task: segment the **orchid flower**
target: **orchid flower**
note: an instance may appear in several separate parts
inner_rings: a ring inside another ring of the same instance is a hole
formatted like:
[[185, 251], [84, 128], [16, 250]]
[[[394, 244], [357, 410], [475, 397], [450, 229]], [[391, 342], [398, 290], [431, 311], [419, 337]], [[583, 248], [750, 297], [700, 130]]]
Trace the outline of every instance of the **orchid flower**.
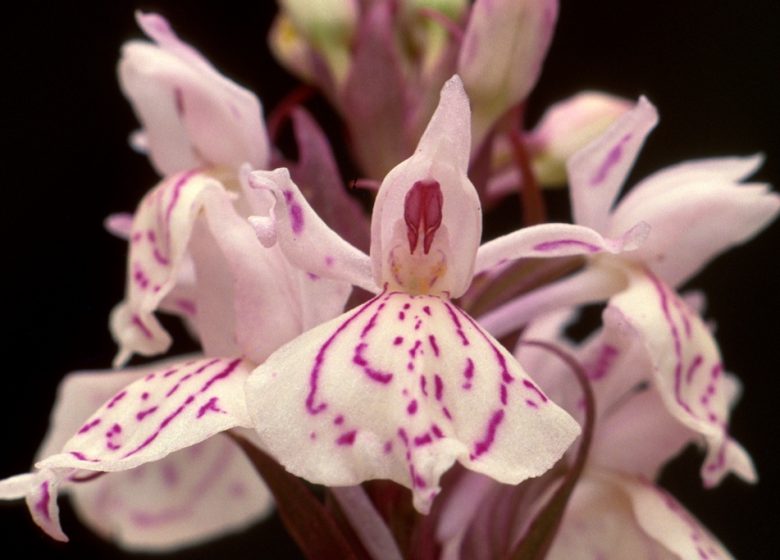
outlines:
[[[102, 535], [132, 549], [159, 550], [190, 545], [245, 526], [265, 516], [271, 507], [270, 494], [236, 444], [226, 437], [214, 437], [230, 429], [250, 428], [243, 387], [248, 373], [280, 345], [341, 311], [351, 288], [343, 282], [312, 278], [288, 263], [279, 248], [264, 248], [242, 213], [264, 214], [269, 210], [269, 194], [251, 190], [242, 191], [238, 164], [262, 161], [238, 141], [227, 151], [210, 151], [200, 135], [218, 122], [228, 138], [266, 138], [256, 98], [215, 73], [193, 49], [178, 40], [160, 16], [138, 15], [140, 25], [163, 46], [132, 44], [126, 47], [119, 73], [149, 135], [150, 158], [163, 170], [191, 161], [175, 156], [187, 153], [206, 155], [198, 164], [211, 165], [172, 173], [144, 197], [126, 230], [129, 241], [127, 297], [112, 313], [112, 329], [121, 347], [116, 363], [123, 364], [133, 351], [148, 355], [164, 352], [171, 340], [152, 313], [159, 307], [176, 310], [189, 318], [207, 356], [173, 360], [128, 370], [71, 374], [62, 383], [49, 434], [38, 455], [35, 472], [0, 481], [0, 499], [26, 498], [34, 519], [52, 538], [67, 540], [60, 527], [56, 501], [59, 488], [71, 494], [81, 518]], [[162, 115], [159, 100], [148, 93], [164, 90], [195, 110]], [[228, 110], [238, 99], [244, 99], [250, 119], [242, 120]], [[172, 58], [173, 52], [195, 67]], [[217, 517], [212, 512], [216, 507], [224, 511]]]
[[480, 246], [481, 213], [476, 191], [466, 175], [470, 149], [469, 103], [458, 76], [451, 78], [442, 89], [440, 102], [413, 156], [398, 165], [383, 179], [372, 215], [370, 258], [339, 238], [310, 209], [285, 169], [252, 172], [250, 185], [273, 192], [277, 202], [271, 219], [253, 219], [259, 237], [267, 244], [277, 242], [289, 260], [312, 275], [347, 281], [379, 295], [364, 305], [310, 331], [280, 349], [253, 372], [247, 383], [249, 409], [263, 445], [290, 471], [313, 482], [339, 486], [352, 485], [371, 478], [389, 478], [412, 489], [416, 508], [426, 513], [438, 490], [438, 479], [456, 460], [471, 469], [512, 485], [547, 471], [579, 433], [576, 423], [544, 395], [501, 345], [450, 300], [464, 294], [474, 274], [506, 260], [529, 256], [558, 256], [588, 252], [619, 251], [635, 246], [644, 228], [632, 228], [617, 240], [608, 240], [586, 227], [554, 224], [524, 229]]
[[619, 190], [651, 128], [658, 122], [655, 108], [643, 97], [634, 109], [621, 117], [604, 135], [571, 158], [568, 165], [575, 221], [607, 235], [641, 219], [652, 229], [645, 243], [636, 251], [615, 256], [594, 256], [582, 272], [497, 308], [480, 320], [496, 336], [504, 335], [547, 310], [598, 301], [610, 300], [603, 320], [638, 338], [650, 361], [654, 383], [669, 411], [684, 425], [700, 434], [707, 443], [708, 453], [701, 473], [706, 486], [715, 486], [729, 470], [752, 482], [756, 476], [748, 454], [728, 436], [728, 418], [735, 382], [724, 370], [716, 341], [700, 316], [673, 289], [688, 279], [709, 260], [725, 250], [753, 237], [778, 214], [780, 197], [768, 191], [767, 185], [738, 183], [756, 169], [761, 158], [725, 158], [684, 163], [659, 172], [642, 181], [611, 210]]
[[[553, 340], [570, 351], [583, 365], [595, 396], [597, 417], [587, 465], [569, 501], [558, 531], [547, 556], [552, 559], [615, 557], [638, 559], [671, 558], [727, 559], [732, 557], [721, 543], [667, 492], [653, 484], [663, 465], [696, 437], [697, 433], [680, 424], [667, 410], [656, 391], [649, 390], [646, 383], [651, 367], [641, 343], [610, 323], [579, 346], [574, 346], [562, 337], [563, 330], [573, 315], [566, 311], [543, 316], [529, 325], [522, 337], [537, 340]], [[458, 482], [442, 515], [437, 531], [445, 559], [469, 557], [470, 552], [490, 541], [511, 551], [527, 530], [534, 515], [548, 499], [553, 486], [542, 487], [535, 492], [527, 488], [507, 489], [483, 477], [467, 474]], [[540, 387], [577, 418], [583, 412], [580, 391], [572, 390], [569, 373], [545, 351], [521, 343], [514, 353], [523, 367], [536, 372]], [[502, 510], [507, 502], [514, 504], [516, 515], [504, 515], [499, 523], [502, 539], [488, 537], [496, 512]], [[506, 555], [500, 550], [493, 550], [494, 555]]]

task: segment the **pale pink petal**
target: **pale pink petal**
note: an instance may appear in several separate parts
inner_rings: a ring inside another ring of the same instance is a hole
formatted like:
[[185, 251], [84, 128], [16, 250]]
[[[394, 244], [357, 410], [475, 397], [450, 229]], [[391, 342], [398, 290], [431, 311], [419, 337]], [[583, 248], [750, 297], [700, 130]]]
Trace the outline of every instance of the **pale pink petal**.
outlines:
[[646, 98], [641, 97], [635, 108], [622, 115], [603, 135], [577, 152], [567, 163], [573, 214], [576, 223], [593, 228], [606, 234], [609, 212], [642, 146], [647, 135], [657, 123], [658, 117], [656, 109]]
[[85, 421], [75, 434], [64, 445], [61, 452], [37, 463], [37, 467], [43, 469], [78, 469], [108, 472], [126, 470], [148, 462], [158, 460], [177, 450], [196, 444], [217, 433], [236, 427], [249, 425], [244, 396], [243, 385], [251, 365], [239, 359], [204, 358], [175, 364], [148, 374], [117, 392], [96, 412]]
[[134, 216], [130, 239], [125, 300], [119, 304], [112, 314], [111, 321], [112, 334], [121, 347], [114, 365], [120, 365], [135, 352], [145, 355], [152, 355], [165, 351], [170, 343], [170, 339], [154, 317], [153, 313], [163, 299], [175, 286], [179, 272], [186, 259], [186, 252], [193, 226], [203, 204], [202, 195], [209, 190], [215, 190], [227, 196], [219, 183], [205, 174], [193, 170], [170, 177], [162, 182], [145, 196]]
[[586, 474], [579, 482], [569, 502], [561, 525], [547, 557], [551, 560], [663, 560], [693, 559], [697, 556], [676, 556], [644, 531], [635, 517], [630, 498], [626, 494], [622, 486], [610, 477]]
[[331, 485], [354, 485], [368, 479], [389, 478], [412, 489], [416, 508], [425, 513], [439, 490], [439, 477], [457, 460], [470, 469], [511, 485], [544, 473], [563, 453], [580, 431], [576, 423], [537, 388], [506, 350], [457, 307], [438, 297], [385, 292], [361, 307], [308, 332], [276, 352], [250, 376], [247, 385], [249, 409], [263, 445], [290, 471], [315, 483]]
[[359, 485], [351, 487], [336, 487], [330, 488], [330, 492], [336, 500], [348, 521], [372, 559], [379, 560], [403, 560], [397, 544], [385, 521], [379, 514], [363, 488]]
[[726, 560], [734, 558], [721, 543], [669, 494], [662, 489], [643, 480], [620, 477], [621, 488], [629, 497], [636, 520], [644, 532], [661, 544], [678, 558], [704, 560]]
[[755, 481], [756, 475], [749, 458], [728, 436], [728, 422], [730, 410], [736, 397], [736, 385], [724, 371], [718, 347], [709, 330], [698, 315], [660, 279], [649, 271], [628, 271], [629, 287], [611, 299], [609, 305], [610, 313], [604, 315], [609, 328], [632, 332], [644, 347], [651, 362], [655, 384], [669, 412], [687, 428], [699, 434], [706, 441], [709, 451], [703, 472], [705, 484], [712, 485], [731, 470], [747, 481]]
[[219, 436], [171, 454], [160, 460], [127, 471], [111, 473], [88, 482], [71, 484], [68, 489], [77, 513], [82, 520], [100, 535], [126, 549], [144, 551], [166, 551], [186, 546], [192, 546], [224, 534], [241, 530], [265, 516], [271, 507], [270, 495], [241, 449], [227, 437]]
[[641, 219], [651, 225], [652, 232], [640, 249], [625, 258], [644, 263], [669, 284], [675, 286], [684, 282], [697, 272], [709, 261], [727, 249], [747, 241], [768, 225], [780, 212], [780, 197], [765, 185], [735, 183], [735, 177], [739, 178], [757, 164], [756, 159], [744, 160], [727, 159], [687, 164], [675, 167], [674, 171], [664, 171], [639, 185], [619, 204], [612, 217], [610, 226], [611, 232], [617, 232]]
[[347, 283], [330, 280], [307, 274], [289, 265], [278, 246], [266, 248], [259, 242], [251, 225], [237, 213], [231, 201], [217, 192], [205, 194], [205, 211], [209, 232], [200, 232], [192, 244], [198, 276], [199, 330], [207, 355], [224, 355], [233, 345], [241, 355], [259, 364], [281, 345], [291, 340], [303, 331], [341, 313], [352, 287]]
[[478, 250], [475, 268], [475, 273], [486, 271], [497, 265], [520, 258], [541, 257], [556, 257], [585, 254], [590, 255], [604, 252], [617, 253], [634, 250], [642, 244], [650, 232], [649, 226], [642, 222], [636, 222], [613, 239], [608, 239], [589, 227], [578, 225], [550, 223], [523, 228], [483, 244]]
[[38, 472], [19, 475], [0, 481], [0, 500], [13, 500], [25, 498], [28, 508], [35, 523], [51, 537], [56, 540], [65, 542], [69, 540], [62, 530], [59, 518], [59, 510], [56, 499], [59, 484], [62, 477], [48, 470]]
[[137, 18], [139, 24], [147, 34], [156, 41], [157, 45], [135, 41], [124, 44], [118, 71], [122, 90], [131, 102], [144, 129], [152, 162], [162, 175], [167, 175], [204, 164], [237, 167], [246, 161], [259, 168], [267, 165], [269, 148], [260, 103], [253, 94], [221, 75], [196, 51], [178, 39], [164, 18], [158, 15], [138, 13]]
[[104, 226], [107, 231], [120, 239], [129, 240], [131, 232], [133, 217], [131, 213], [120, 213], [110, 214], [104, 221]]
[[387, 285], [412, 293], [435, 293], [458, 297], [467, 289], [473, 276], [474, 258], [481, 236], [481, 210], [477, 192], [466, 175], [470, 151], [470, 114], [468, 100], [459, 77], [453, 76], [442, 88], [439, 104], [426, 129], [413, 156], [394, 167], [383, 180], [376, 200], [372, 217], [371, 256], [375, 282], [381, 286]]
[[369, 257], [339, 237], [313, 210], [297, 186], [291, 179], [287, 169], [281, 168], [272, 171], [256, 171], [249, 175], [249, 183], [253, 188], [269, 190], [276, 198], [270, 230], [278, 242], [286, 258], [295, 266], [309, 273], [322, 277], [348, 282], [372, 292], [378, 291], [371, 277], [370, 261]]

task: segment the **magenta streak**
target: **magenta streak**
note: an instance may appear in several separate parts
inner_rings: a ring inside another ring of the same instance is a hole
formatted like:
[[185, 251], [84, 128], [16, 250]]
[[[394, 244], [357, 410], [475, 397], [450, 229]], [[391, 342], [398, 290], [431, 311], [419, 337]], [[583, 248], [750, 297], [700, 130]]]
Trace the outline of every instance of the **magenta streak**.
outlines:
[[121, 400], [127, 395], [127, 392], [128, 391], [124, 390], [114, 396], [107, 405], [107, 408], [112, 408]]
[[360, 337], [363, 340], [367, 335], [376, 325], [378, 317], [382, 310], [385, 306], [385, 302], [379, 305], [376, 311], [371, 317], [361, 332]]
[[[525, 401], [528, 406], [532, 408], [538, 408], [538, 406], [536, 402], [530, 399], [526, 399]], [[583, 405], [584, 407], [584, 402]]]
[[78, 432], [78, 434], [82, 434], [86, 433], [92, 429], [94, 427], [100, 424], [101, 420], [100, 418], [96, 418], [90, 422], [82, 426], [82, 427]]
[[393, 342], [393, 343], [394, 346], [398, 346], [402, 344], [403, 342], [403, 337], [399, 336], [396, 336]]
[[430, 316], [432, 315], [430, 307], [426, 305], [426, 306], [423, 307], [423, 311], [426, 315]]
[[618, 349], [612, 345], [606, 344], [601, 347], [599, 355], [593, 368], [588, 371], [588, 376], [591, 380], [596, 381], [603, 379], [609, 372], [609, 370], [613, 363], [614, 359], [618, 354]]
[[697, 354], [694, 359], [691, 363], [686, 373], [686, 383], [690, 384], [693, 380], [694, 375], [703, 362], [703, 358], [701, 354]]
[[356, 430], [353, 430], [342, 434], [337, 438], [336, 443], [342, 446], [350, 446], [354, 444], [356, 436]]
[[428, 336], [429, 343], [430, 345], [433, 350], [435, 356], [437, 357], [440, 355], [440, 351], [438, 346], [436, 340], [435, 336], [432, 334]]
[[86, 457], [86, 455], [80, 452], [76, 451], [70, 451], [69, 453], [78, 460], [88, 462], [100, 462], [96, 459], [90, 459]]
[[646, 274], [651, 280], [659, 296], [662, 309], [664, 316], [673, 339], [676, 362], [674, 372], [674, 385], [675, 399], [680, 406], [689, 413], [695, 415], [689, 405], [682, 399], [682, 347], [678, 329], [672, 318], [667, 295], [663, 285], [657, 277], [650, 271], [646, 270]]
[[142, 333], [147, 339], [152, 339], [153, 335], [149, 328], [143, 323], [137, 314], [133, 314], [131, 318], [131, 323], [140, 329]]
[[446, 406], [445, 406], [443, 407], [442, 408], [442, 412], [447, 419], [451, 421], [452, 419], [451, 413], [450, 412]]
[[407, 412], [409, 415], [413, 415], [417, 412], [418, 406], [417, 400], [413, 399], [414, 400], [410, 401], [407, 407]]
[[434, 424], [431, 425], [431, 430], [433, 433], [435, 437], [440, 439], [444, 437], [444, 435], [442, 431], [439, 427], [438, 425]]
[[140, 411], [136, 414], [136, 418], [138, 421], [142, 421], [145, 417], [157, 411], [159, 407], [155, 406], [145, 410]]
[[723, 367], [721, 363], [714, 365], [711, 371], [711, 377], [713, 381], [717, 380], [721, 374], [723, 370]]
[[333, 421], [335, 425], [339, 425], [343, 424], [344, 420], [344, 419], [343, 415], [337, 415]]
[[399, 438], [401, 439], [406, 449], [406, 460], [408, 464], [410, 477], [415, 488], [426, 488], [426, 481], [417, 473], [411, 459], [411, 451], [409, 448], [409, 439], [404, 429], [399, 427], [398, 434]]
[[308, 412], [313, 415], [317, 414], [326, 409], [327, 403], [320, 403], [315, 406], [315, 399], [318, 388], [318, 381], [327, 350], [339, 335], [344, 332], [349, 325], [381, 298], [385, 294], [383, 292], [365, 304], [360, 308], [340, 325], [321, 347], [316, 355], [314, 364], [310, 372], [309, 383], [309, 392], [306, 399], [306, 407]]
[[181, 191], [192, 176], [199, 172], [198, 168], [188, 171], [180, 176], [173, 187], [173, 193], [166, 209], [165, 216], [165, 222], [169, 224], [172, 212], [180, 196]]
[[511, 383], [514, 381], [514, 377], [509, 373], [505, 357], [497, 347], [493, 343], [490, 338], [468, 314], [456, 307], [455, 308], [472, 326], [482, 337], [486, 341], [493, 351], [496, 358], [501, 368], [501, 374], [502, 380], [506, 383]]
[[416, 321], [414, 328], [415, 331], [420, 329], [419, 328], [422, 326], [422, 322], [419, 318], [415, 317]]
[[442, 379], [438, 374], [434, 374], [435, 397], [437, 401], [442, 401], [444, 387]]
[[404, 321], [406, 316], [404, 311], [400, 311], [398, 314], [398, 318], [400, 321]]
[[218, 397], [215, 396], [207, 401], [207, 403], [201, 406], [195, 418], [201, 418], [209, 411], [225, 413], [224, 411], [217, 406]]
[[49, 490], [49, 481], [44, 481], [40, 486], [41, 497], [35, 504], [35, 508], [47, 521], [51, 522], [51, 517], [48, 508], [51, 496]]
[[154, 258], [157, 263], [163, 266], [167, 266], [170, 264], [170, 260], [161, 253], [157, 247], [154, 247], [152, 253]]
[[204, 364], [196, 370], [192, 372], [185, 374], [165, 395], [166, 398], [171, 396], [178, 390], [180, 386], [191, 378], [202, 373], [202, 372], [221, 360], [219, 358], [215, 358]]
[[502, 405], [506, 406], [508, 401], [507, 386], [503, 382], [500, 386], [500, 398]]
[[466, 366], [463, 374], [466, 380], [462, 387], [465, 389], [471, 389], [472, 385], [471, 382], [473, 378], [474, 374], [474, 364], [471, 358], [467, 358]]
[[460, 338], [460, 340], [463, 344], [463, 346], [469, 346], [469, 340], [463, 332], [463, 328], [458, 317], [455, 312], [450, 305], [446, 302], [442, 302], [447, 309], [447, 311], [450, 315], [450, 318], [455, 325], [455, 330]]
[[415, 343], [412, 348], [408, 351], [411, 358], [414, 359], [416, 358], [416, 353], [417, 351], [420, 347], [422, 343], [420, 340], [416, 340]]
[[389, 383], [393, 377], [393, 373], [380, 371], [371, 367], [368, 362], [362, 354], [364, 350], [368, 347], [367, 343], [362, 342], [356, 346], [354, 350], [353, 363], [361, 368], [366, 376], [373, 380], [383, 384]]
[[542, 393], [540, 389], [533, 384], [530, 380], [524, 378], [523, 383], [524, 386], [532, 391], [540, 398], [542, 402], [547, 402], [548, 398]]
[[496, 432], [500, 424], [504, 418], [504, 410], [501, 409], [494, 412], [490, 420], [487, 428], [487, 432], [483, 440], [476, 443], [474, 452], [469, 458], [472, 460], [487, 452], [495, 441]]
[[590, 180], [590, 186], [593, 187], [602, 183], [606, 178], [611, 169], [619, 162], [623, 154], [623, 147], [632, 137], [631, 133], [628, 133], [609, 151], [604, 161]]
[[[149, 445], [158, 437], [162, 430], [166, 428], [185, 408], [195, 400], [195, 394], [188, 397], [183, 404], [179, 406], [176, 410], [164, 419], [159, 426], [156, 431], [137, 447], [129, 452], [125, 454], [123, 458], [129, 457], [137, 453]], [[219, 380], [227, 378], [237, 367], [241, 362], [241, 358], [234, 360], [227, 365], [225, 369], [208, 380], [199, 391], [201, 394], [207, 391], [213, 383]]]
[[564, 247], [584, 247], [588, 252], [593, 253], [599, 252], [603, 249], [596, 245], [578, 240], [572, 239], [561, 239], [559, 240], [543, 242], [533, 246], [533, 250], [541, 252], [555, 251]]
[[424, 375], [420, 375], [420, 386], [422, 394], [426, 397], [428, 396], [427, 389], [427, 379]]
[[690, 338], [692, 334], [692, 328], [686, 311], [685, 306], [681, 300], [676, 297], [672, 298], [673, 303], [679, 314], [682, 320], [686, 336]]
[[[172, 368], [162, 374], [162, 377], [166, 378], [171, 376], [178, 372], [180, 368]], [[155, 374], [150, 374], [149, 378], [147, 379], [152, 379], [154, 375]]]
[[416, 447], [420, 447], [431, 444], [433, 440], [429, 433], [426, 433], [421, 436], [416, 436], [413, 441]]

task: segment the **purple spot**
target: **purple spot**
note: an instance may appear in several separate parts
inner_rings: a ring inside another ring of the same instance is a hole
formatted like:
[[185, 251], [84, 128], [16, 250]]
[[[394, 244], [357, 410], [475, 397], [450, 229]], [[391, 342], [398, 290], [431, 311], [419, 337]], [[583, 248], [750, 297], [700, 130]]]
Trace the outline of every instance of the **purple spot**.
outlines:
[[555, 251], [567, 247], [582, 247], [592, 254], [601, 251], [601, 247], [583, 241], [572, 239], [561, 239], [558, 240], [543, 242], [533, 246], [533, 250], [543, 252]]
[[[536, 402], [530, 399], [526, 399], [525, 402], [528, 406], [535, 409], [539, 407], [538, 406]], [[584, 407], [584, 403], [583, 401], [583, 405]]]
[[86, 433], [92, 429], [94, 427], [100, 424], [101, 422], [101, 418], [97, 418], [82, 426], [80, 430], [79, 429], [78, 434], [82, 434]]
[[384, 443], [383, 450], [385, 454], [387, 454], [391, 453], [393, 448], [393, 442], [389, 440]]
[[176, 485], [179, 479], [179, 475], [174, 465], [169, 462], [163, 462], [161, 466], [162, 470], [162, 478], [166, 486], [171, 487]]
[[121, 391], [121, 392], [115, 395], [110, 401], [107, 405], [107, 408], [112, 408], [127, 395], [127, 391]]
[[[167, 378], [173, 375], [178, 372], [178, 368], [172, 368], [172, 369], [165, 372], [162, 376], [165, 378]], [[150, 374], [153, 375], [155, 374]]]
[[319, 280], [321, 278], [318, 275], [310, 272], [307, 272], [307, 276], [310, 280], [315, 281]]
[[411, 305], [411, 304], [407, 302], [403, 305], [403, 309], [406, 310], [410, 309]]
[[137, 314], [132, 314], [131, 319], [131, 323], [138, 328], [147, 339], [153, 339], [153, 335], [150, 329], [145, 325]]
[[348, 446], [353, 445], [356, 437], [356, 429], [348, 432], [341, 434], [336, 441], [337, 445]]
[[435, 437], [440, 439], [444, 437], [444, 435], [442, 431], [436, 424], [432, 424], [431, 429]]
[[361, 367], [364, 373], [371, 379], [380, 383], [385, 384], [389, 383], [393, 377], [393, 373], [380, 371], [370, 367], [367, 360], [363, 357], [362, 353], [368, 345], [364, 342], [362, 342], [356, 346], [354, 350], [353, 363]]
[[147, 392], [143, 392], [140, 398], [143, 400], [147, 400], [149, 397], [149, 393]]
[[[155, 246], [152, 253], [154, 258], [157, 263], [163, 266], [168, 266], [170, 263], [169, 259], [160, 253], [159, 249]], [[158, 288], [154, 291], [159, 291], [159, 286]]]
[[218, 397], [212, 397], [205, 404], [201, 406], [197, 414], [196, 418], [200, 418], [206, 414], [206, 412], [211, 411], [215, 412], [226, 413], [217, 406]]
[[597, 381], [605, 377], [613, 363], [615, 358], [618, 354], [618, 349], [612, 345], [606, 344], [601, 347], [600, 352], [595, 364], [588, 370], [588, 376], [592, 381]]
[[400, 321], [404, 321], [406, 316], [403, 310], [398, 313], [398, 318]]
[[483, 439], [475, 444], [474, 453], [469, 457], [473, 460], [488, 451], [494, 442], [497, 430], [504, 417], [504, 410], [499, 410], [494, 413], [489, 422], [486, 435]]
[[289, 210], [292, 228], [293, 233], [297, 235], [301, 233], [304, 227], [304, 223], [303, 212], [301, 206], [295, 203], [289, 206]]
[[529, 389], [537, 395], [542, 402], [547, 402], [548, 398], [528, 379], [523, 379], [523, 385]]
[[471, 358], [467, 358], [466, 366], [463, 374], [466, 380], [462, 387], [467, 390], [471, 389], [472, 385], [471, 382], [473, 378], [474, 374], [474, 366], [473, 362]]
[[403, 342], [403, 337], [399, 336], [396, 336], [393, 342], [393, 345], [397, 346], [402, 344]]
[[343, 424], [344, 420], [344, 419], [343, 415], [339, 415], [335, 417], [334, 422], [335, 425], [339, 425]]
[[445, 406], [443, 407], [442, 408], [442, 412], [444, 415], [448, 420], [452, 420], [452, 417], [450, 412], [446, 406]]
[[425, 433], [424, 435], [415, 437], [413, 441], [416, 447], [421, 447], [432, 443], [432, 439], [430, 433]]
[[441, 401], [442, 399], [444, 387], [443, 382], [441, 378], [438, 374], [435, 374], [434, 377], [435, 397], [437, 401]]
[[430, 307], [426, 305], [426, 306], [423, 307], [423, 311], [426, 315], [430, 316], [432, 315]]
[[412, 399], [414, 400], [410, 401], [407, 407], [407, 412], [409, 415], [413, 415], [417, 412], [418, 404], [416, 399]]
[[435, 336], [432, 334], [428, 336], [429, 343], [433, 351], [435, 356], [437, 357], [440, 355], [440, 351], [438, 346], [436, 340]]
[[703, 362], [703, 355], [697, 354], [694, 358], [689, 367], [686, 373], [686, 381], [689, 385], [692, 381], [696, 372]]
[[416, 318], [416, 322], [414, 328], [415, 331], [420, 329], [419, 328], [422, 326], [422, 321], [418, 318]]
[[135, 416], [135, 419], [139, 421], [139, 422], [151, 414], [157, 412], [157, 408], [158, 407], [154, 406], [148, 409], [139, 411]]
[[412, 359], [415, 359], [417, 351], [420, 347], [422, 343], [420, 340], [416, 340], [414, 346], [409, 350], [409, 354]]
[[422, 394], [426, 397], [428, 396], [427, 389], [427, 379], [424, 375], [420, 375], [420, 386]]
[[331, 256], [326, 256], [324, 260], [326, 266], [329, 267], [333, 266], [334, 262], [334, 258]]
[[309, 436], [311, 440], [315, 440], [316, 438], [317, 437], [315, 432], [310, 432], [310, 434]]
[[50, 500], [49, 483], [48, 481], [44, 481], [40, 486], [40, 493], [41, 497], [35, 504], [35, 508], [47, 521], [51, 521], [51, 517], [48, 508]]
[[623, 146], [631, 139], [632, 135], [628, 133], [610, 150], [602, 164], [590, 180], [590, 186], [596, 186], [602, 183], [606, 178], [610, 171], [620, 160], [623, 154]]
[[507, 404], [508, 397], [507, 392], [507, 387], [506, 385], [502, 383], [500, 387], [500, 398], [502, 405], [506, 406]]

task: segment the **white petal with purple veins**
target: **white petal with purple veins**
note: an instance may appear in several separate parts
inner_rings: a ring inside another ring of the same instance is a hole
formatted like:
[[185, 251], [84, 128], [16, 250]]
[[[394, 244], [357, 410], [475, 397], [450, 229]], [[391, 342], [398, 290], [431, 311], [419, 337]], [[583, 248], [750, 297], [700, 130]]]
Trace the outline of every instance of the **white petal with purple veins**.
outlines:
[[657, 123], [658, 117], [656, 109], [646, 98], [641, 97], [635, 108], [621, 116], [601, 137], [589, 144], [572, 156], [567, 163], [573, 212], [576, 223], [593, 228], [605, 234], [609, 212], [642, 146], [647, 135]]
[[398, 291], [379, 295], [366, 304], [308, 332], [276, 352], [251, 374], [246, 387], [250, 411], [262, 443], [288, 470], [311, 481], [331, 485], [353, 485], [372, 478], [389, 478], [412, 489], [416, 508], [425, 513], [439, 490], [439, 477], [456, 461], [505, 483], [515, 484], [546, 471], [563, 453], [580, 431], [576, 423], [540, 391], [505, 349], [453, 304], [434, 296], [412, 296]]

